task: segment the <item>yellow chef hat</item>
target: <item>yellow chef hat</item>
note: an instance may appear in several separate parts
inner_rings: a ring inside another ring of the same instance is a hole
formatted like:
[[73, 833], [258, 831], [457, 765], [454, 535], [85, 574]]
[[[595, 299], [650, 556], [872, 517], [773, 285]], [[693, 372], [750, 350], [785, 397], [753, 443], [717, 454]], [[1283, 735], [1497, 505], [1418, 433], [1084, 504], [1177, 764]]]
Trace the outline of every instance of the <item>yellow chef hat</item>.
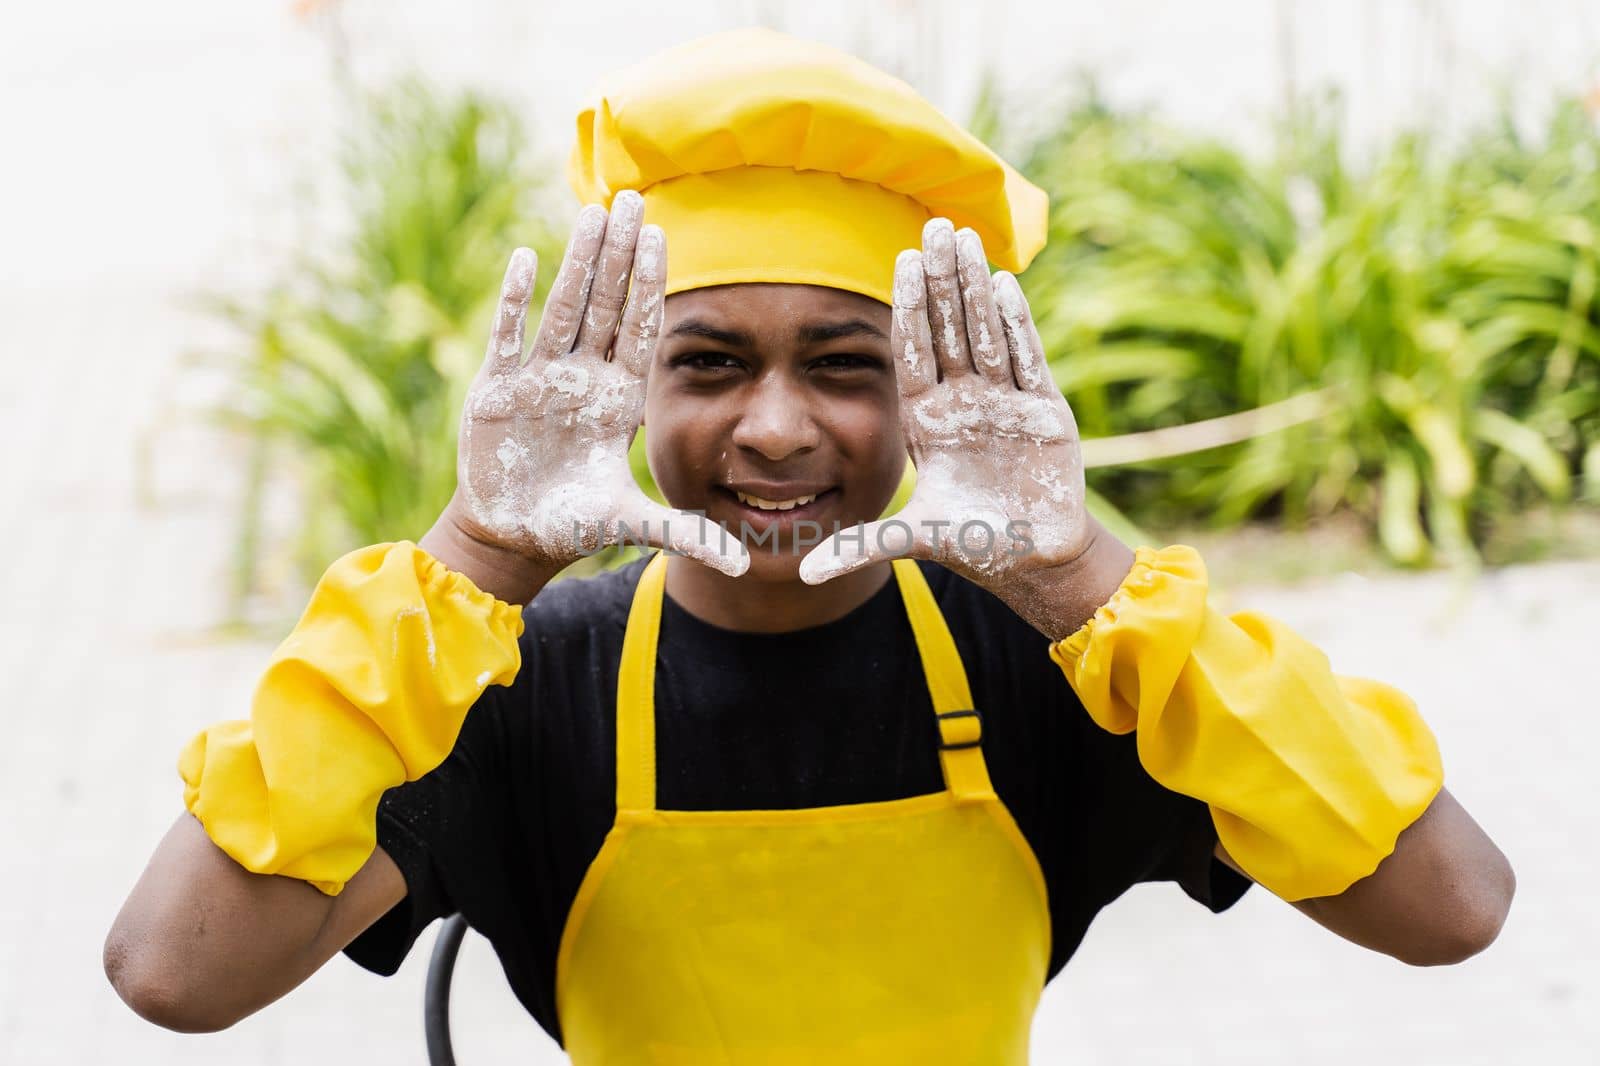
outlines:
[[634, 188], [645, 197], [647, 219], [664, 227], [669, 249], [668, 293], [735, 282], [805, 283], [840, 288], [890, 303], [894, 260], [900, 250], [920, 246], [924, 222], [937, 215], [977, 230], [993, 263], [1012, 271], [1022, 270], [1045, 243], [1047, 197], [977, 139], [944, 116], [908, 85], [841, 51], [762, 29], [745, 29], [712, 35], [671, 49], [614, 76], [579, 116], [568, 177], [581, 200], [609, 205], [617, 191]]

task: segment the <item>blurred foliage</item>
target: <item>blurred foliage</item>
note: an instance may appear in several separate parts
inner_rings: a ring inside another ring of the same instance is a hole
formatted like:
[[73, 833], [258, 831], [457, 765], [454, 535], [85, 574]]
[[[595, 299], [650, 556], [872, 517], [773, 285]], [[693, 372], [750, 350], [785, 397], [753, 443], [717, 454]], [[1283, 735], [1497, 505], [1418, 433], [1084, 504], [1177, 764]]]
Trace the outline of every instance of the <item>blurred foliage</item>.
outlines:
[[332, 558], [360, 544], [423, 536], [454, 491], [457, 425], [464, 394], [483, 356], [505, 265], [517, 244], [533, 246], [543, 267], [534, 303], [541, 304], [566, 236], [541, 210], [551, 171], [531, 156], [522, 126], [511, 106], [469, 94], [445, 99], [415, 79], [355, 101], [341, 144], [333, 202], [350, 229], [331, 246], [303, 249], [279, 285], [247, 302], [219, 300], [219, 308], [245, 335], [244, 351], [231, 353], [237, 389], [227, 414], [251, 432], [255, 445], [238, 565], [241, 595], [248, 592], [260, 567], [260, 486], [264, 480], [286, 470], [304, 490], [294, 553], [302, 573], [314, 578]]
[[[1525, 140], [1507, 120], [1447, 149], [1415, 134], [1396, 139], [1366, 168], [1348, 164], [1334, 101], [1306, 108], [1284, 127], [1277, 158], [1259, 163], [1231, 147], [1171, 130], [1147, 115], [1114, 112], [1087, 86], [1031, 132], [1006, 128], [1004, 104], [986, 92], [970, 125], [1051, 194], [1049, 244], [1022, 278], [1057, 378], [1087, 440], [1203, 423], [1315, 393], [1332, 398], [1315, 418], [1233, 443], [1090, 470], [1091, 506], [1119, 534], [1266, 518], [1294, 527], [1337, 512], [1356, 515], [1397, 562], [1474, 561], [1533, 504], [1600, 498], [1600, 331], [1596, 324], [1600, 146], [1593, 121], [1576, 101], [1559, 106], [1541, 136]], [[216, 302], [245, 335], [244, 353], [230, 353], [236, 388], [228, 413], [255, 441], [239, 560], [241, 595], [260, 569], [261, 485], [287, 471], [304, 492], [295, 555], [308, 578], [349, 547], [425, 533], [453, 490], [458, 411], [485, 344], [504, 265], [513, 246], [527, 243], [541, 254], [540, 306], [566, 236], [544, 202], [566, 197], [556, 169], [535, 158], [512, 107], [469, 94], [445, 98], [414, 80], [358, 100], [340, 149], [336, 201], [350, 228], [331, 250], [305, 248], [281, 283], [252, 300]], [[633, 450], [634, 471], [653, 496], [641, 435]], [[630, 557], [609, 552], [578, 564], [589, 571]]]
[[[1257, 164], [1231, 147], [1169, 130], [1147, 116], [1114, 113], [1087, 88], [1044, 131], [1009, 147], [1021, 170], [1051, 194], [1049, 244], [1022, 278], [1054, 371], [1087, 440], [1187, 424], [1326, 390], [1332, 399], [1322, 417], [1235, 444], [1090, 471], [1090, 485], [1138, 524], [1162, 529], [1269, 517], [1293, 528], [1341, 509], [1359, 514], [1393, 560], [1475, 563], [1497, 529], [1540, 501], [1560, 506], [1581, 486], [1590, 499], [1600, 498], [1600, 333], [1596, 329], [1596, 234], [1600, 229], [1597, 128], [1577, 101], [1560, 105], [1540, 138], [1525, 141], [1507, 120], [1448, 150], [1414, 134], [1397, 139], [1360, 173], [1347, 163], [1333, 99], [1307, 108], [1285, 130], [1279, 159]], [[1003, 109], [989, 93], [973, 126], [1004, 141]]]

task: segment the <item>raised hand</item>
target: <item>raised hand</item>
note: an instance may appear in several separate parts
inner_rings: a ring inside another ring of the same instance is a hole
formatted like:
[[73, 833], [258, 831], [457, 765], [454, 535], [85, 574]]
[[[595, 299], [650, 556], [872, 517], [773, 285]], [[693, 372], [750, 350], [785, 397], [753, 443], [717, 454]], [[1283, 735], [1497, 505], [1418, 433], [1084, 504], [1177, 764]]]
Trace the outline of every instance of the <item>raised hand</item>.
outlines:
[[648, 374], [661, 327], [667, 262], [664, 235], [658, 226], [642, 225], [643, 203], [637, 192], [619, 192], [610, 215], [597, 204], [583, 208], [525, 364], [523, 358], [525, 319], [536, 272], [536, 257], [529, 248], [517, 248], [508, 266], [486, 359], [466, 398], [460, 430], [455, 520], [476, 540], [513, 551], [542, 566], [558, 568], [605, 545], [627, 540], [676, 550], [730, 575], [742, 574], [750, 562], [743, 545], [700, 516], [664, 508], [643, 494], [629, 470], [628, 449], [640, 423]]
[[896, 356], [902, 428], [918, 475], [914, 492], [903, 510], [890, 518], [831, 538], [812, 550], [802, 562], [800, 576], [813, 585], [876, 561], [901, 556], [932, 559], [997, 592], [1024, 573], [1070, 564], [1089, 546], [1091, 525], [1085, 506], [1083, 465], [1074, 415], [1052, 380], [1026, 301], [1014, 276], [1003, 271], [990, 277], [980, 239], [970, 228], [956, 233], [948, 219], [934, 219], [925, 226], [922, 251], [907, 250], [897, 259], [891, 343]]

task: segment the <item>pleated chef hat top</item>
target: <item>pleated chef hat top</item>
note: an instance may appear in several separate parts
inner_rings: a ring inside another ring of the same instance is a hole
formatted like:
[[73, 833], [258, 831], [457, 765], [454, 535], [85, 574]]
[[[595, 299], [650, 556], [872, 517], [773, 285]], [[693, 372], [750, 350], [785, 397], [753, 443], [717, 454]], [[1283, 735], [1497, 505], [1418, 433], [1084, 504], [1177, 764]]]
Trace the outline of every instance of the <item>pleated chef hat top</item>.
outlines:
[[947, 118], [909, 86], [845, 52], [764, 29], [743, 29], [708, 36], [668, 50], [611, 77], [577, 119], [577, 139], [569, 164], [569, 180], [582, 201], [610, 205], [617, 191], [634, 188], [644, 196], [646, 220], [663, 226], [668, 241], [668, 293], [741, 281], [803, 283], [840, 288], [890, 303], [895, 258], [902, 249], [920, 247], [922, 226], [935, 215], [977, 230], [994, 265], [1014, 271], [1022, 270], [1045, 243], [1048, 198], [975, 137]]

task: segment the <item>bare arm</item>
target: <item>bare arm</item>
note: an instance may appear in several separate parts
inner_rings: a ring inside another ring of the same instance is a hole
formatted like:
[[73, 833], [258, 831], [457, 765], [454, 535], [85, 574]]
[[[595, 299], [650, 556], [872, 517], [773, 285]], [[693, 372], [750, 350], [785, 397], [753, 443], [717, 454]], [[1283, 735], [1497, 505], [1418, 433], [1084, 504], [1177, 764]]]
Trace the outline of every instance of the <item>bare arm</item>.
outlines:
[[[1496, 939], [1508, 913], [1516, 886], [1515, 874], [1503, 853], [1447, 789], [1441, 789], [1424, 813], [1398, 836], [1395, 849], [1373, 872], [1338, 895], [1301, 900], [1291, 904], [1329, 930], [1356, 944], [1418, 966], [1454, 964], [1479, 953]], [[1085, 552], [1079, 571], [1082, 596], [1038, 594], [1023, 600], [1024, 604], [1045, 605], [1061, 613], [1050, 615], [1041, 610], [1033, 623], [1047, 633], [1069, 632], [1094, 614], [1094, 605], [1109, 600], [1132, 567], [1133, 553], [1091, 520], [1091, 549]], [[1248, 877], [1219, 842], [1214, 853], [1219, 860]]]
[[[1460, 962], [1483, 950], [1497, 937], [1507, 915], [1515, 889], [1515, 875], [1506, 857], [1448, 791], [1442, 789], [1422, 816], [1400, 834], [1394, 851], [1370, 874], [1338, 895], [1302, 900], [1291, 905], [1347, 940], [1413, 965], [1446, 965]], [[1219, 842], [1215, 856], [1235, 870], [1244, 873]]]
[[[196, 817], [185, 811], [165, 835], [115, 920], [104, 946], [104, 968], [118, 994], [137, 1014], [158, 1025], [183, 1032], [208, 1032], [225, 1029], [291, 991], [407, 895], [407, 887], [397, 866], [380, 846], [337, 896], [329, 896], [299, 878], [251, 873], [213, 843]], [[447, 515], [420, 542], [440, 562], [508, 603], [530, 602], [553, 575], [520, 557], [470, 539]]]
[[[1294, 901], [1295, 908], [1347, 940], [1416, 966], [1455, 964], [1479, 953], [1496, 939], [1508, 913], [1516, 886], [1515, 874], [1503, 853], [1447, 789], [1441, 789], [1424, 813], [1398, 836], [1395, 850], [1370, 874], [1337, 895]], [[1094, 614], [1094, 605], [1108, 601], [1132, 567], [1134, 554], [1091, 519], [1091, 548], [1085, 552], [1078, 573], [1082, 595], [1036, 595], [1023, 602], [1050, 606], [1061, 613], [1034, 618], [1035, 625], [1048, 633], [1069, 632]], [[1240, 874], [1249, 877], [1219, 842], [1215, 856]]]
[[[112, 985], [135, 1012], [157, 1025], [183, 1032], [210, 1032], [228, 1027], [293, 990], [407, 895], [407, 887], [395, 862], [379, 847], [337, 896], [329, 896], [299, 878], [251, 873], [213, 843], [198, 820], [185, 811], [166, 834], [122, 908], [104, 944], [104, 968]], [[448, 511], [419, 543], [441, 563], [507, 603], [529, 603], [553, 576], [552, 568], [505, 549], [473, 539]]]
[[214, 1032], [232, 1025], [295, 988], [406, 895], [405, 881], [393, 861], [380, 847], [338, 896], [327, 896], [301, 879], [251, 873], [217, 847], [194, 817], [185, 811], [165, 835], [115, 920], [104, 946], [104, 968], [117, 993], [141, 1018], [180, 1032]]

